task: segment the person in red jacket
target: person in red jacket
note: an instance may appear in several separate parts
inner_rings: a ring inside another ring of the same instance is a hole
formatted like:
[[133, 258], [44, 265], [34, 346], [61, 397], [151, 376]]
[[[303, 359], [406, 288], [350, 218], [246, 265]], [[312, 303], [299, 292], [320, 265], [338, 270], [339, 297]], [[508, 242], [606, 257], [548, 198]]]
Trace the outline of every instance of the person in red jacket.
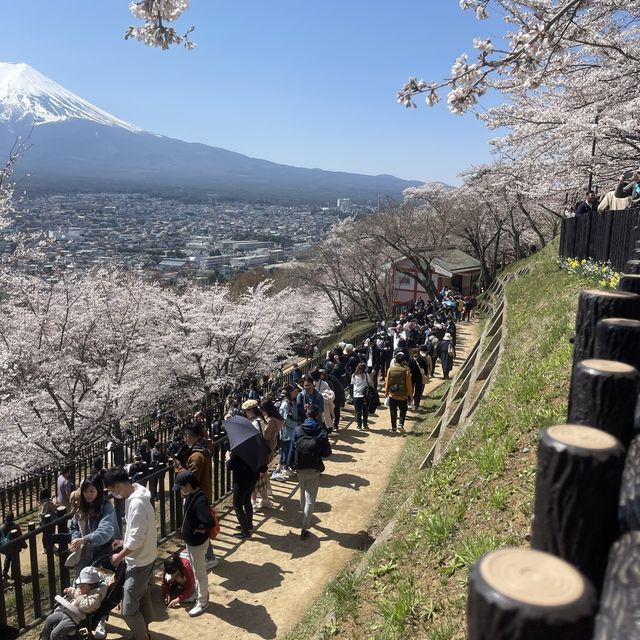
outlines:
[[162, 582], [162, 588], [165, 604], [171, 608], [175, 608], [184, 603], [190, 603], [195, 601], [196, 597], [196, 584], [193, 570], [188, 558], [180, 556], [179, 554], [174, 553], [164, 560], [164, 574]]

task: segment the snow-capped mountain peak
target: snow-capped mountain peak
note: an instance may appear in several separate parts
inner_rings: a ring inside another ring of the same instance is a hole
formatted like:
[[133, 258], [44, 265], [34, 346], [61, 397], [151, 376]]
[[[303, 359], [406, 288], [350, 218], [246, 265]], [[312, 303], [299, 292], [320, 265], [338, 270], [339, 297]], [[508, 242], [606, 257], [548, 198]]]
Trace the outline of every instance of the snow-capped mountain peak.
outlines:
[[40, 73], [29, 65], [22, 63], [15, 64], [0, 62], [0, 121], [11, 122], [29, 120], [36, 126], [75, 119], [89, 120], [104, 125], [123, 128], [133, 132], [141, 132], [139, 128], [115, 117], [81, 98]]

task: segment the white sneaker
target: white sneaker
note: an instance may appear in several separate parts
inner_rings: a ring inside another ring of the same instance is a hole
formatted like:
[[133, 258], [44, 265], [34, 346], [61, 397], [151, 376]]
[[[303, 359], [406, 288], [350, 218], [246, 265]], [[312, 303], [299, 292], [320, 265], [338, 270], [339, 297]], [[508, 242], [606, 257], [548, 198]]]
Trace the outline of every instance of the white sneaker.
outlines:
[[93, 633], [95, 640], [105, 640], [107, 636], [105, 625], [105, 621], [103, 617], [97, 624], [95, 629]]
[[194, 607], [188, 611], [188, 616], [193, 617], [197, 616], [201, 614], [208, 608], [209, 603], [208, 599], [207, 602], [203, 604], [198, 603], [195, 607]]
[[215, 557], [211, 560], [206, 561], [206, 570], [208, 571], [215, 568], [219, 565], [219, 558]]
[[271, 509], [276, 508], [274, 504], [271, 500], [267, 498], [268, 499], [263, 499], [261, 502], [261, 508], [266, 508]]

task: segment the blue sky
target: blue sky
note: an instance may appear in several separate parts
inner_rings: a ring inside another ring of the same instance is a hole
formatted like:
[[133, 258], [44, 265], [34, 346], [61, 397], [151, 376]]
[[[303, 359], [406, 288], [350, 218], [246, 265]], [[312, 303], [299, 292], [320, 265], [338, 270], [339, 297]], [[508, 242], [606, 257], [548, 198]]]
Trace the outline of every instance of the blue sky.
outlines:
[[455, 57], [463, 51], [472, 52], [472, 38], [502, 29], [500, 23], [477, 22], [472, 13], [461, 11], [457, 0], [271, 0], [194, 0], [177, 25], [181, 28], [196, 27], [193, 39], [199, 47], [190, 52], [177, 48], [165, 52], [122, 39], [126, 27], [135, 22], [128, 9], [128, 0], [21, 0], [3, 5], [0, 61], [25, 62], [96, 105], [147, 130], [189, 141], [196, 141], [287, 164], [372, 174], [387, 173], [410, 179], [437, 180], [455, 183], [457, 174], [469, 166], [490, 160], [489, 133], [471, 114], [461, 117], [449, 113], [445, 105], [408, 110], [395, 103], [395, 92], [411, 74], [431, 80], [446, 76]]

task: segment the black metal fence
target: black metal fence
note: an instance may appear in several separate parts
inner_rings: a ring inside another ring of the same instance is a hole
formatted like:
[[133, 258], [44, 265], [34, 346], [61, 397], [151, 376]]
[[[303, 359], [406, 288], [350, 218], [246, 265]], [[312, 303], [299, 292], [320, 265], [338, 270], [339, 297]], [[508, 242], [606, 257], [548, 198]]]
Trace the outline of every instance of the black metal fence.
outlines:
[[582, 259], [592, 259], [599, 262], [609, 262], [616, 271], [623, 271], [627, 262], [635, 257], [634, 253], [640, 238], [640, 209], [630, 209], [621, 211], [611, 211], [603, 213], [589, 213], [576, 217], [563, 219], [561, 225], [560, 248], [560, 256]]
[[[4, 562], [9, 557], [11, 582], [4, 576], [0, 574], [0, 621], [24, 631], [36, 626], [55, 607], [55, 597], [71, 584], [71, 572], [65, 565], [70, 537], [68, 530], [69, 515], [64, 507], [60, 507], [55, 514], [46, 514], [40, 523], [32, 522], [27, 523], [25, 532], [19, 536], [17, 528], [13, 532], [13, 539], [0, 547]], [[155, 509], [158, 543], [162, 543], [182, 527], [182, 499], [172, 490], [175, 474], [172, 462], [149, 470], [139, 482], [150, 489]], [[213, 486], [214, 502], [218, 503], [230, 494], [231, 476], [224, 462], [228, 440], [224, 437], [214, 441], [213, 467], [215, 481]], [[124, 512], [124, 499], [115, 499], [115, 508], [121, 525]]]

